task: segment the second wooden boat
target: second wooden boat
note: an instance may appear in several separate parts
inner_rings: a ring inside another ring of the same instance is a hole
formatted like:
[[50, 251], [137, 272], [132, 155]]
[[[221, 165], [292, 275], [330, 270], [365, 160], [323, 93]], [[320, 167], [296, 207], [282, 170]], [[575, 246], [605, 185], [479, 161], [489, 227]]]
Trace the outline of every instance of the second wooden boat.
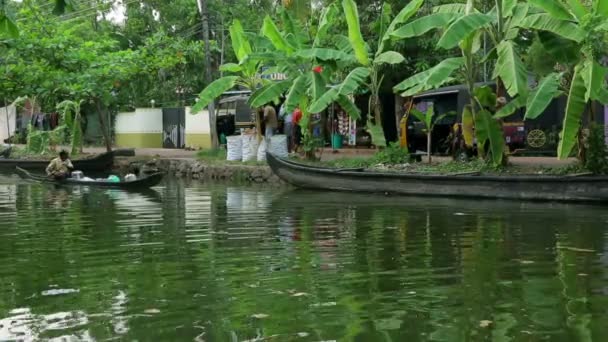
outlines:
[[322, 190], [361, 192], [419, 196], [459, 197], [525, 200], [588, 202], [608, 203], [608, 176], [559, 176], [537, 175], [506, 176], [480, 175], [435, 175], [369, 171], [360, 169], [343, 169], [321, 168], [282, 159], [268, 153], [267, 162], [276, 175], [288, 183], [300, 188]]

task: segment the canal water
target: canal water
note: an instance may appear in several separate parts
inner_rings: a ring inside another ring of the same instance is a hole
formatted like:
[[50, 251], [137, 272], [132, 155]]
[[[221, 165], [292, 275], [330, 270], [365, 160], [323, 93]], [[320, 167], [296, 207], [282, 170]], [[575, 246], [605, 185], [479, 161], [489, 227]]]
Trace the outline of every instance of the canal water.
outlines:
[[472, 201], [326, 193], [231, 186], [167, 183], [147, 193], [128, 193], [116, 190], [66, 189], [23, 183], [5, 177], [0, 183], [0, 341], [24, 340], [79, 341], [243, 341], [250, 340], [289, 341], [467, 341], [608, 340], [608, 212], [606, 207], [480, 200]]

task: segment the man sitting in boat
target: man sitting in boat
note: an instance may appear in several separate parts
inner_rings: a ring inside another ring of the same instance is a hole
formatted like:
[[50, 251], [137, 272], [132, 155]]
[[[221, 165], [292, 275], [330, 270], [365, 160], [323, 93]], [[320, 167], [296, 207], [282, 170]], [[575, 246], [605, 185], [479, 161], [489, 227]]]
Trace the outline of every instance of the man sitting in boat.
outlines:
[[58, 180], [61, 180], [69, 177], [70, 173], [74, 168], [70, 160], [69, 161], [69, 156], [67, 151], [64, 150], [59, 153], [59, 157], [52, 160], [46, 168], [46, 172], [48, 176]]

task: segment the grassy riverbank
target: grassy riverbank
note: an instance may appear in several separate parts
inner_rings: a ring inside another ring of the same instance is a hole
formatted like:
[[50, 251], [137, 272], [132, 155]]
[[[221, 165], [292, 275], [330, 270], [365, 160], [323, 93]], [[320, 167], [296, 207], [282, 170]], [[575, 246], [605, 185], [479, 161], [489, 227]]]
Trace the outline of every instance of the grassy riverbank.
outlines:
[[[399, 151], [392, 151], [388, 149], [368, 156], [342, 156], [330, 160], [312, 161], [305, 160], [300, 157], [292, 157], [294, 161], [314, 166], [319, 166], [339, 168], [361, 168], [386, 172], [418, 173], [433, 174], [464, 174], [468, 173], [513, 175], [518, 174], [536, 174], [555, 175], [580, 174], [590, 172], [578, 163], [555, 163], [555, 165], [547, 165], [546, 160], [553, 160], [549, 158], [536, 158], [526, 157], [524, 164], [521, 157], [512, 157], [508, 165], [497, 168], [483, 160], [476, 159], [466, 162], [454, 161], [446, 157], [435, 158], [431, 164], [427, 163], [425, 158], [420, 162], [411, 162], [409, 155]], [[237, 165], [266, 166], [265, 162], [252, 161], [248, 162], [226, 161], [226, 149], [198, 151], [197, 156], [198, 161], [211, 165]]]
[[[40, 160], [49, 161], [52, 159], [57, 157], [61, 149], [57, 149], [55, 152], [47, 151], [40, 153], [33, 153], [27, 150], [27, 148], [19, 146], [11, 146], [11, 152], [9, 158], [10, 159], [35, 160]], [[83, 154], [71, 155], [70, 156], [71, 159], [83, 159], [92, 158], [98, 154], [85, 153], [81, 153]]]
[[578, 164], [552, 166], [528, 164], [524, 165], [520, 165], [511, 163], [505, 166], [499, 167], [495, 167], [483, 160], [476, 159], [466, 162], [447, 160], [436, 161], [431, 163], [423, 162], [385, 163], [378, 160], [374, 157], [360, 157], [356, 158], [345, 158], [328, 161], [309, 163], [315, 165], [339, 168], [363, 168], [380, 171], [391, 172], [416, 173], [439, 174], [475, 173], [486, 174], [539, 174], [560, 175], [585, 173], [590, 172]]

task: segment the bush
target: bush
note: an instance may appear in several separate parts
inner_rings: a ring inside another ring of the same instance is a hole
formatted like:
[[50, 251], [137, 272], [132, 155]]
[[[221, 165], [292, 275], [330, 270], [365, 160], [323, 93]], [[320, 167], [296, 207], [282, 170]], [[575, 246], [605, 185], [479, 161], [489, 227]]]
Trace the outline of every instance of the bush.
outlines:
[[593, 124], [590, 128], [587, 144], [587, 149], [585, 159], [585, 168], [596, 174], [603, 174], [608, 173], [608, 150], [606, 146], [605, 139], [604, 126], [602, 125]]
[[387, 164], [391, 165], [398, 164], [403, 164], [409, 162], [409, 154], [407, 149], [402, 148], [396, 143], [392, 143], [385, 148], [379, 151], [373, 158], [375, 163], [380, 164]]

